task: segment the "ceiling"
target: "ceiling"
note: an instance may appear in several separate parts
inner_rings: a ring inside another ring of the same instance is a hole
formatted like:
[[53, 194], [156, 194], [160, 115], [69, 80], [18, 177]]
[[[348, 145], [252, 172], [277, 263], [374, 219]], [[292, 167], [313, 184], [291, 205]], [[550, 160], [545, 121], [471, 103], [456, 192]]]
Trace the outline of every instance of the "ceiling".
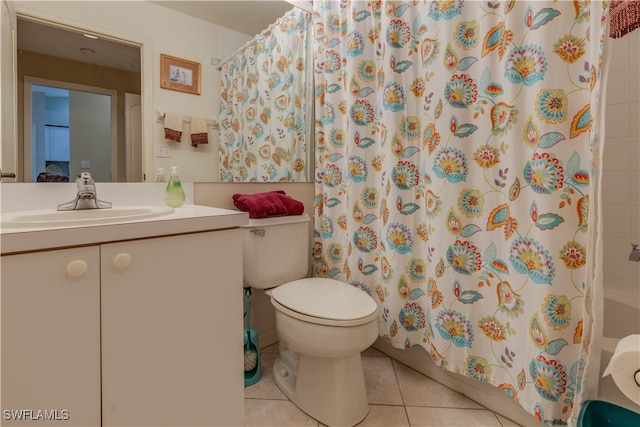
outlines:
[[283, 0], [266, 0], [248, 1], [244, 0], [226, 1], [188, 1], [184, 0], [174, 1], [160, 0], [151, 2], [191, 16], [252, 36], [265, 29], [294, 6]]
[[[24, 19], [19, 19], [17, 29], [17, 49], [23, 50], [133, 72], [140, 73], [140, 47], [105, 38], [90, 39], [78, 32]], [[234, 1], [214, 1], [152, 1], [151, 3], [246, 34], [251, 35], [258, 34], [294, 6], [282, 0]]]
[[136, 73], [140, 73], [140, 47], [115, 42], [104, 38], [94, 39], [87, 38], [81, 33], [23, 19], [18, 19], [17, 26], [17, 51], [26, 51], [83, 62]]

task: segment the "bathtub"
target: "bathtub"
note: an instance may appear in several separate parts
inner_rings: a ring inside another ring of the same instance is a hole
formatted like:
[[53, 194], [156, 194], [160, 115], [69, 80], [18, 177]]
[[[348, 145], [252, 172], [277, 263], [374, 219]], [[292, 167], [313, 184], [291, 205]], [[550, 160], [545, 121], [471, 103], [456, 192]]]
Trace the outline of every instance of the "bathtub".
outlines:
[[[491, 386], [457, 375], [452, 374], [437, 367], [428, 359], [422, 349], [412, 349], [404, 350], [391, 347], [379, 338], [373, 346], [398, 361], [422, 373], [452, 389], [461, 393], [490, 409], [524, 426], [545, 426], [536, 421], [516, 403], [502, 392]], [[617, 343], [619, 339], [627, 335], [640, 333], [640, 298], [634, 295], [613, 291], [605, 290], [603, 340], [601, 359], [601, 375], [611, 359]], [[610, 375], [600, 380], [598, 391], [598, 399], [617, 404], [634, 411], [640, 413], [640, 406], [636, 405], [620, 392]]]
[[[628, 335], [640, 334], [640, 296], [613, 290], [605, 289], [604, 308], [604, 323], [600, 372], [601, 376], [608, 364], [620, 339]], [[598, 394], [598, 399], [616, 404], [640, 413], [640, 406], [634, 403], [629, 399], [618, 389], [611, 376], [607, 376], [600, 379]]]

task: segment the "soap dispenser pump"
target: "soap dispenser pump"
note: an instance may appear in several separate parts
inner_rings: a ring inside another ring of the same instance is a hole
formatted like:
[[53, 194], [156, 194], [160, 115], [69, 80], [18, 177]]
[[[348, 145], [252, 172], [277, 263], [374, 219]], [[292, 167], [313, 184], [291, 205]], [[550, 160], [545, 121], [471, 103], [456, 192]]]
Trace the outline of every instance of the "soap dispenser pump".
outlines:
[[163, 168], [158, 168], [156, 171], [156, 182], [166, 182], [166, 180]]
[[167, 185], [166, 192], [166, 205], [170, 207], [177, 208], [183, 205], [185, 201], [185, 194], [178, 176], [177, 166], [171, 166], [171, 174]]

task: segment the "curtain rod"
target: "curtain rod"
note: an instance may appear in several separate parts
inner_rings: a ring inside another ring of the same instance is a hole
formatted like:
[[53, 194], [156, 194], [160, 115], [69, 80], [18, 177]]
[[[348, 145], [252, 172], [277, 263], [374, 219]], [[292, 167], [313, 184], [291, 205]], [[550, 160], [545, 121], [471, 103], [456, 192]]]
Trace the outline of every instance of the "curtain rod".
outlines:
[[248, 48], [253, 45], [257, 43], [257, 37], [264, 37], [268, 36], [271, 32], [270, 26], [269, 28], [264, 30], [253, 38], [247, 42], [240, 48], [235, 51], [231, 56], [227, 58], [218, 65], [217, 70], [220, 71], [223, 65], [228, 62], [241, 52], [243, 52]]
[[223, 65], [230, 61], [232, 59], [238, 54], [242, 52], [257, 42], [258, 37], [267, 37], [271, 33], [273, 28], [284, 18], [293, 13], [296, 9], [300, 9], [306, 14], [310, 14], [307, 11], [295, 5], [293, 8], [286, 12], [283, 16], [279, 18], [273, 23], [269, 25], [266, 29], [262, 31], [251, 39], [245, 45], [238, 49], [232, 54], [218, 65], [217, 70], [220, 71]]

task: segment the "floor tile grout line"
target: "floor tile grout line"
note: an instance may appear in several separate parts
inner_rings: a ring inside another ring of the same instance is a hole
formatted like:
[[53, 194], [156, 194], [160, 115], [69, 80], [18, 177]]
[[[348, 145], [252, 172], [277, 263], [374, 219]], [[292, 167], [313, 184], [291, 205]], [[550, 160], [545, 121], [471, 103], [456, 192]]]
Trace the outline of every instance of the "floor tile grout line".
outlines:
[[246, 397], [243, 399], [248, 400], [256, 400], [275, 401], [280, 401], [278, 402], [287, 401], [291, 401], [286, 397], [281, 399], [279, 398], [272, 398], [254, 397]]
[[406, 419], [409, 426], [410, 427], [411, 427], [411, 422], [407, 408], [403, 391], [399, 381], [395, 363], [393, 363], [393, 359], [391, 357], [387, 356], [390, 361], [393, 371], [396, 382], [400, 395]]
[[402, 404], [384, 403], [368, 403], [370, 407], [371, 406], [377, 406], [394, 407], [404, 407], [406, 406]]

